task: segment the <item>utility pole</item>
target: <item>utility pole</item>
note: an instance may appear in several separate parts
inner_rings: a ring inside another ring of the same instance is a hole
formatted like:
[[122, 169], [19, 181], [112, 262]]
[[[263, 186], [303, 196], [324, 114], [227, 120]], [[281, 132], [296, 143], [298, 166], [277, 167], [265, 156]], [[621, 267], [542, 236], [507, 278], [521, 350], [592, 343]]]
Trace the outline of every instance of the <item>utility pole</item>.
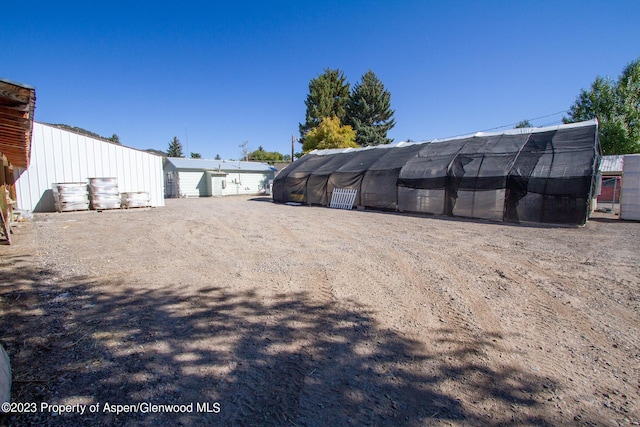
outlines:
[[292, 135], [291, 144], [291, 164], [294, 160], [294, 147], [295, 139], [294, 135]]
[[248, 161], [248, 150], [247, 146], [249, 141], [247, 140], [238, 146], [241, 148], [242, 148], [242, 154], [245, 161]]
[[[189, 144], [188, 135], [187, 126], [185, 123], [185, 135], [186, 149], [186, 153], [189, 153]], [[190, 157], [190, 154], [189, 155]]]

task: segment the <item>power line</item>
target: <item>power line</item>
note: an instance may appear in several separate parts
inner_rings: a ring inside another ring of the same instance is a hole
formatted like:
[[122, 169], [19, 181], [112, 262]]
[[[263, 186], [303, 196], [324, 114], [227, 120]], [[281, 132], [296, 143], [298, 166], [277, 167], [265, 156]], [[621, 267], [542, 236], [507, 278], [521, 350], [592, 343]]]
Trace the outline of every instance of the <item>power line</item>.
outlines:
[[[559, 114], [563, 114], [569, 111], [570, 110], [565, 110], [558, 112], [541, 116], [529, 119], [525, 119], [525, 120], [530, 122], [532, 121], [541, 119], [554, 116]], [[496, 127], [479, 131], [481, 132], [485, 132], [493, 130], [495, 130], [507, 127], [511, 127], [516, 125], [520, 123], [521, 122], [515, 122], [517, 123], [513, 123]]]
[[[524, 119], [527, 121], [533, 121], [554, 116], [566, 113], [570, 110], [563, 110], [558, 112], [537, 117], [529, 119]], [[508, 124], [487, 129], [476, 132], [486, 132], [490, 131], [504, 128], [509, 127], [513, 127], [521, 122], [517, 122]], [[461, 134], [449, 136], [441, 138], [434, 138], [437, 140], [444, 140], [454, 138], [461, 136], [468, 135], [468, 133], [464, 134]], [[427, 141], [431, 139], [423, 139], [417, 141]]]

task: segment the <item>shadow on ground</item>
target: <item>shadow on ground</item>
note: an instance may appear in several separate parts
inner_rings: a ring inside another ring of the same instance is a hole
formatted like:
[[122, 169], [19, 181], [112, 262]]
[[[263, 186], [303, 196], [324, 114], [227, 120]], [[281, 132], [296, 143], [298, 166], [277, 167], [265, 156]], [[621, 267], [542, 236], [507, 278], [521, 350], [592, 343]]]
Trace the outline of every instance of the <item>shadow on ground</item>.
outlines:
[[[0, 308], [1, 342], [11, 356], [14, 377], [12, 402], [100, 403], [100, 414], [12, 414], [0, 416], [0, 425], [194, 425], [282, 426], [371, 425], [427, 425], [447, 420], [466, 425], [504, 425], [504, 417], [499, 414], [492, 420], [443, 390], [443, 382], [458, 381], [480, 398], [485, 396], [526, 409], [513, 424], [551, 425], [538, 406], [543, 381], [526, 372], [493, 369], [465, 359], [492, 341], [489, 336], [463, 346], [454, 342], [455, 351], [435, 355], [411, 340], [378, 327], [369, 312], [342, 310], [334, 303], [319, 303], [304, 293], [283, 295], [266, 303], [253, 289], [234, 294], [216, 286], [188, 296], [171, 289], [141, 290], [127, 284], [123, 279], [62, 278], [51, 271], [34, 268], [31, 258], [18, 256], [0, 259]], [[210, 403], [208, 409], [189, 413], [104, 413], [104, 403], [116, 404], [147, 402], [158, 404]], [[214, 402], [220, 403], [218, 414]]]

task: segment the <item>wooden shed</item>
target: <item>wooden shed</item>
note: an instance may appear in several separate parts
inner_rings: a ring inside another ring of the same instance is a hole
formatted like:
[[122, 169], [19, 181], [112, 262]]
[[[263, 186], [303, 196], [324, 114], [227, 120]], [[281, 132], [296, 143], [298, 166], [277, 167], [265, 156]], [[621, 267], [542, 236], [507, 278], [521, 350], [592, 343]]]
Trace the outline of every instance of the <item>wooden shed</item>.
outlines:
[[623, 167], [623, 163], [624, 155], [611, 155], [607, 156], [602, 156], [599, 168], [599, 174], [601, 177], [599, 184], [599, 191], [597, 191], [597, 202], [602, 203], [606, 202], [613, 203], [620, 203], [620, 197]]

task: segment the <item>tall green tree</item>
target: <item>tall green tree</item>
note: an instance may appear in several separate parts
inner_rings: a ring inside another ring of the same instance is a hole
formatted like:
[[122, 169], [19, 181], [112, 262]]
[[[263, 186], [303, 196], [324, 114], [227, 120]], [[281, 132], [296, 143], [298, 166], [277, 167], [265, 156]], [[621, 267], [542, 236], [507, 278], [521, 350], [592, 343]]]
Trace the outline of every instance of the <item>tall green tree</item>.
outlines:
[[582, 90], [576, 100], [569, 109], [568, 116], [563, 118], [564, 123], [569, 123], [597, 118], [599, 122], [599, 137], [604, 155], [640, 153], [640, 58], [626, 66], [619, 79], [615, 81], [609, 78], [596, 77], [589, 90]]
[[182, 145], [178, 138], [175, 135], [174, 138], [170, 141], [169, 142], [167, 154], [168, 157], [184, 157], [184, 155], [182, 149]]
[[362, 76], [361, 81], [354, 85], [346, 110], [346, 118], [345, 123], [351, 126], [356, 133], [356, 143], [361, 146], [367, 146], [385, 144], [394, 141], [386, 136], [388, 131], [394, 127], [395, 123], [393, 116], [395, 111], [391, 109], [390, 99], [391, 95], [373, 71], [369, 70]]
[[624, 117], [626, 128], [628, 131], [630, 139], [636, 142], [635, 153], [640, 152], [640, 57], [625, 67], [618, 81], [617, 89], [621, 104], [622, 116]]
[[341, 70], [337, 69], [334, 70], [326, 68], [323, 73], [309, 82], [309, 92], [305, 101], [306, 108], [305, 123], [299, 123], [300, 141], [304, 146], [304, 141], [308, 132], [319, 125], [324, 118], [329, 117], [337, 117], [341, 124], [343, 123], [346, 115], [346, 107], [349, 100], [350, 92], [350, 86]]
[[342, 125], [338, 117], [324, 117], [318, 126], [308, 131], [303, 146], [303, 152], [306, 153], [318, 149], [347, 148], [357, 148], [358, 146], [355, 141], [356, 135], [355, 131], [348, 125]]

